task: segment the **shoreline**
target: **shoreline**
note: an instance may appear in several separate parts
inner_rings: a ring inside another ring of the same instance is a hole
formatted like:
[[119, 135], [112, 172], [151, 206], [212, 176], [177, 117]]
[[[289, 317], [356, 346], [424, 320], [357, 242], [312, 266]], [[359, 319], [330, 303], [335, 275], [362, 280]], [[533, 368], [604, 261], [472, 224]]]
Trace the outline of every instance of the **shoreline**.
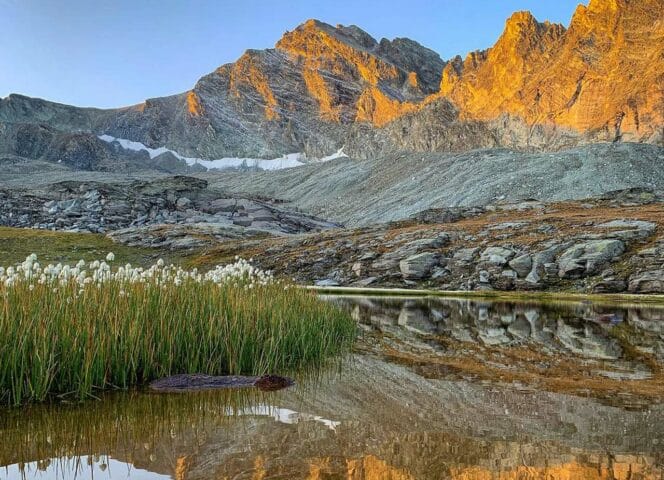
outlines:
[[300, 286], [300, 288], [314, 291], [324, 295], [351, 296], [363, 296], [416, 298], [431, 297], [454, 298], [486, 299], [496, 301], [525, 302], [548, 302], [577, 303], [588, 301], [610, 305], [630, 306], [643, 304], [654, 305], [661, 305], [664, 309], [664, 295], [644, 294], [592, 294], [568, 292], [533, 292], [521, 291], [517, 292], [495, 291], [432, 290], [426, 289], [378, 288], [331, 286], [324, 287], [320, 286]]

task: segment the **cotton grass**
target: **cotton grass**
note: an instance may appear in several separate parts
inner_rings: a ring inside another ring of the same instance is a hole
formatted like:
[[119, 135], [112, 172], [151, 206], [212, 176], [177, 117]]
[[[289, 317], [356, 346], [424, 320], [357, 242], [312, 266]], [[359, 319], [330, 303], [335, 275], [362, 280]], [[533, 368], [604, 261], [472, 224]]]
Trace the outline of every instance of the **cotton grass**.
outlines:
[[181, 373], [234, 374], [258, 374], [285, 372], [321, 365], [330, 357], [347, 351], [354, 337], [355, 324], [347, 314], [307, 292], [276, 281], [270, 273], [254, 267], [251, 262], [237, 258], [234, 264], [217, 267], [209, 271], [187, 270], [159, 261], [151, 267], [113, 266], [114, 254], [108, 253], [106, 260], [70, 265], [41, 265], [33, 254], [20, 264], [0, 269], [0, 403], [16, 405], [29, 401], [41, 401], [55, 395], [85, 398], [102, 389], [123, 389], [169, 375]]

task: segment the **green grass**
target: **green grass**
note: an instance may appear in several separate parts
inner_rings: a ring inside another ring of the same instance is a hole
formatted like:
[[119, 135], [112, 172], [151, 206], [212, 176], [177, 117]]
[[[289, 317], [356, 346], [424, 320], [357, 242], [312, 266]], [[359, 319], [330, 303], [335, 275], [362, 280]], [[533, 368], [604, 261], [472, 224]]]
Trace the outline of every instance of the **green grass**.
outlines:
[[162, 288], [148, 283], [107, 282], [98, 287], [93, 283], [80, 291], [76, 282], [62, 286], [34, 285], [31, 289], [26, 282], [7, 287], [0, 285], [0, 402], [11, 406], [31, 401], [42, 401], [57, 394], [85, 398], [102, 389], [123, 389], [177, 373], [244, 374], [284, 373], [323, 364], [329, 357], [342, 353], [349, 348], [355, 333], [355, 324], [348, 314], [317, 298], [316, 294], [276, 283], [248, 289], [240, 285], [187, 281], [178, 286], [169, 283]]
[[108, 252], [113, 251], [118, 262], [122, 264], [128, 263], [145, 266], [154, 263], [160, 256], [168, 263], [183, 264], [188, 257], [184, 254], [148, 248], [130, 247], [117, 244], [105, 236], [97, 234], [59, 232], [43, 230], [0, 227], [0, 265], [4, 266], [23, 261], [29, 254], [36, 253], [43, 263], [74, 263], [81, 259], [88, 261], [104, 258]]

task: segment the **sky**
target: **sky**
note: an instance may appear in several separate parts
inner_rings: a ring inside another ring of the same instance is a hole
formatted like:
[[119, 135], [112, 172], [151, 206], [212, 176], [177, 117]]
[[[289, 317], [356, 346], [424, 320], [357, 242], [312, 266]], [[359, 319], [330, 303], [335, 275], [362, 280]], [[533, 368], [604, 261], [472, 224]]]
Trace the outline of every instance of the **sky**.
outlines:
[[376, 38], [408, 37], [436, 51], [445, 59], [491, 46], [501, 33], [506, 19], [516, 10], [529, 10], [541, 21], [547, 20], [567, 25], [580, 0], [217, 0], [0, 0], [0, 97], [17, 93], [80, 106], [117, 107], [141, 103], [144, 99], [179, 93], [192, 88], [198, 79], [223, 64], [234, 61], [247, 49], [271, 48], [284, 33], [310, 18], [315, 18], [331, 24], [355, 24]]

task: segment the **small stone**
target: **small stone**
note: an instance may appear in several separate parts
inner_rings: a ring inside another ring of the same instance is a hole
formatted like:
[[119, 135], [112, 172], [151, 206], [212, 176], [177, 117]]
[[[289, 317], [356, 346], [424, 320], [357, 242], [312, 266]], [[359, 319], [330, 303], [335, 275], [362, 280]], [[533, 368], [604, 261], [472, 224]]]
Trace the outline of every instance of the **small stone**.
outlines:
[[356, 262], [352, 265], [351, 269], [356, 276], [361, 276], [362, 269], [362, 265], [361, 262]]

